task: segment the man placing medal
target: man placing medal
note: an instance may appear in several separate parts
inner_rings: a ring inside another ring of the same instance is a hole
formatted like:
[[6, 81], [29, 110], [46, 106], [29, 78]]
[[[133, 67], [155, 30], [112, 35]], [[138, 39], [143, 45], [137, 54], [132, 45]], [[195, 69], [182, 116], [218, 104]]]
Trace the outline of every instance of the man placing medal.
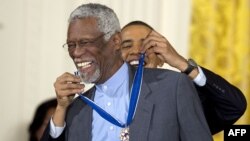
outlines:
[[[54, 85], [57, 97], [58, 104], [55, 112], [42, 138], [42, 141], [120, 141], [197, 141], [211, 141], [212, 137], [205, 119], [198, 96], [193, 84], [187, 76], [183, 74], [169, 70], [153, 69], [147, 69], [143, 67], [143, 61], [147, 56], [147, 52], [143, 53], [136, 59], [140, 58], [140, 62], [137, 68], [131, 66], [121, 59], [121, 40], [119, 20], [113, 10], [103, 5], [90, 3], [79, 6], [70, 14], [67, 37], [67, 42], [62, 46], [67, 49], [69, 54], [76, 66], [80, 76], [76, 76], [67, 72], [58, 77]], [[81, 81], [85, 83], [93, 83], [96, 85], [89, 90], [84, 92], [84, 85]], [[80, 95], [74, 99], [75, 94]], [[155, 45], [155, 43], [151, 42], [149, 44]]]

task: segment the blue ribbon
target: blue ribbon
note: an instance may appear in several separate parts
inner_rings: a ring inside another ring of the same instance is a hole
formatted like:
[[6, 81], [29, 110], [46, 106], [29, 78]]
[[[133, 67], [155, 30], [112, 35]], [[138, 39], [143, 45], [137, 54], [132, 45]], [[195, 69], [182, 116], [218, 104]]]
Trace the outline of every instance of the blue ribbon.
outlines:
[[143, 74], [144, 66], [143, 66], [145, 54], [141, 54], [139, 61], [139, 64], [134, 78], [132, 87], [130, 97], [129, 109], [128, 112], [127, 123], [122, 123], [107, 112], [97, 105], [91, 100], [85, 96], [82, 95], [82, 93], [79, 95], [82, 100], [90, 106], [103, 118], [111, 123], [120, 127], [123, 128], [127, 127], [132, 121], [134, 117], [137, 105], [140, 92], [141, 88]]

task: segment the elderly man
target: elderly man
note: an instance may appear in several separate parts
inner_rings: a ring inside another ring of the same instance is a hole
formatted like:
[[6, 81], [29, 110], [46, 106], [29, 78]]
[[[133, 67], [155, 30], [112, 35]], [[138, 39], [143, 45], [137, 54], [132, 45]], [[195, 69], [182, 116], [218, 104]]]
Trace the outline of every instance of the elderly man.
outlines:
[[[121, 56], [121, 42], [120, 27], [118, 19], [112, 9], [100, 4], [85, 4], [80, 6], [72, 12], [69, 21], [66, 47], [80, 74], [80, 78], [70, 73], [65, 73], [58, 77], [54, 85], [57, 97], [58, 105], [51, 121], [42, 139], [43, 141], [50, 140], [77, 141], [129, 141], [209, 141], [213, 140], [205, 119], [198, 96], [193, 84], [187, 76], [183, 74], [169, 70], [149, 69], [143, 68], [144, 53], [140, 57], [140, 63], [138, 68], [133, 67], [124, 62]], [[79, 82], [95, 83], [95, 86], [84, 93], [84, 85]], [[80, 95], [74, 99], [73, 98], [76, 93]]]

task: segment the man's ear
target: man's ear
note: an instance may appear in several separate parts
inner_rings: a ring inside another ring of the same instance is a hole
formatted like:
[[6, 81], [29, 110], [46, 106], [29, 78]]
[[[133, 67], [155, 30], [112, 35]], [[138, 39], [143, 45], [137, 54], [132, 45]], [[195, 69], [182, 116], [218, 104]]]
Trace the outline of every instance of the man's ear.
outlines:
[[114, 34], [112, 39], [113, 43], [114, 46], [117, 50], [121, 48], [121, 43], [122, 41], [120, 32], [118, 32]]

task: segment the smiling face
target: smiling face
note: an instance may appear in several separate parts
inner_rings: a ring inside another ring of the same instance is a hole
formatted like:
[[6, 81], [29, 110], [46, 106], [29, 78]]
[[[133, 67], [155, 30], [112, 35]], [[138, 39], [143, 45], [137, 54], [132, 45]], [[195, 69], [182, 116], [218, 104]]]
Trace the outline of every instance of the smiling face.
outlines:
[[[78, 70], [79, 71], [84, 82], [89, 83], [103, 83], [117, 71], [123, 62], [120, 56], [119, 47], [120, 40], [119, 36], [115, 34], [107, 41], [104, 40], [104, 33], [100, 32], [100, 31], [97, 27], [97, 20], [91, 16], [87, 18], [73, 20], [69, 25], [67, 39], [67, 43], [69, 46], [69, 55], [73, 60]], [[77, 45], [72, 48], [70, 46], [73, 44]]]
[[[143, 41], [148, 35], [151, 31], [152, 30], [144, 25], [129, 25], [123, 29], [121, 33], [122, 37], [122, 56], [123, 60], [131, 64], [132, 65], [137, 66], [138, 64], [139, 57], [140, 53], [139, 50], [142, 46], [142, 43]], [[145, 57], [145, 67], [151, 68], [155, 68], [156, 67], [161, 63], [160, 59], [156, 56], [157, 55], [153, 53], [148, 56]]]

